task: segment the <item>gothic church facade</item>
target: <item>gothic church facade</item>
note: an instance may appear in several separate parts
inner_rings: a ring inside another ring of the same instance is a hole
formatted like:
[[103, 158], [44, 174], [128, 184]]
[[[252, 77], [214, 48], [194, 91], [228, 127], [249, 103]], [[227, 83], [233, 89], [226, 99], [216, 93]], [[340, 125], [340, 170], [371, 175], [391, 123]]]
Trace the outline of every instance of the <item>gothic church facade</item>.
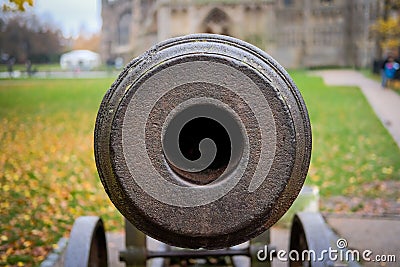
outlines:
[[102, 0], [102, 17], [103, 21], [101, 51], [104, 60], [122, 57], [127, 62], [156, 43], [168, 38], [193, 33], [212, 33], [229, 35], [250, 42], [268, 53], [284, 66], [289, 68], [331, 66], [345, 66], [366, 67], [370, 65], [376, 51], [376, 43], [370, 32], [370, 26], [378, 19], [379, 0], [220, 0], [216, 1], [208, 0]]

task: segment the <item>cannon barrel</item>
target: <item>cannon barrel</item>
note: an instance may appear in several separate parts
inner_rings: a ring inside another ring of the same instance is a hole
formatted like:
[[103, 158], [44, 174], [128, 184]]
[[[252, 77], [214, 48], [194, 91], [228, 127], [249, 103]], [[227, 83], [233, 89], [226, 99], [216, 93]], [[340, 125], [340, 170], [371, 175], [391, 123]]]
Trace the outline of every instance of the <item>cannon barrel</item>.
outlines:
[[306, 107], [296, 86], [285, 70], [271, 57], [256, 47], [231, 37], [207, 34], [195, 34], [171, 39], [156, 45], [127, 65], [105, 95], [98, 112], [95, 128], [95, 156], [98, 172], [104, 187], [111, 200], [124, 217], [145, 234], [168, 244], [180, 247], [214, 249], [225, 248], [245, 242], [267, 230], [285, 213], [299, 193], [303, 184], [309, 167], [311, 151], [311, 129]]

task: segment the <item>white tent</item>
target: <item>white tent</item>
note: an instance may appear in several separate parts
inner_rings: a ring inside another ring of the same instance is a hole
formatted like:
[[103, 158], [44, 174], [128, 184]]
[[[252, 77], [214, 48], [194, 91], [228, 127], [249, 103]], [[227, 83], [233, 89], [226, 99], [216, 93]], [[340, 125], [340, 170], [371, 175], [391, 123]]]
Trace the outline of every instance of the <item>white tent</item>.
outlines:
[[101, 64], [100, 55], [91, 51], [87, 50], [73, 50], [73, 51], [63, 54], [60, 59], [60, 64], [62, 69], [75, 70], [90, 70], [94, 68], [99, 66]]

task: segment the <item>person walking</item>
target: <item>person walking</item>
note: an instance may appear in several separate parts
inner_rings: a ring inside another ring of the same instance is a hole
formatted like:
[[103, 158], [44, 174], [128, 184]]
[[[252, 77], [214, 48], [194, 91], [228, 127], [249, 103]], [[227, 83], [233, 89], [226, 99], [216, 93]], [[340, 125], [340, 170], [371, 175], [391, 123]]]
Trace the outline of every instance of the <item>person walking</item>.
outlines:
[[383, 66], [382, 77], [382, 86], [383, 88], [387, 88], [388, 81], [394, 78], [397, 70], [399, 70], [400, 66], [400, 64], [394, 60], [395, 59], [391, 56], [389, 56], [387, 60], [386, 59]]

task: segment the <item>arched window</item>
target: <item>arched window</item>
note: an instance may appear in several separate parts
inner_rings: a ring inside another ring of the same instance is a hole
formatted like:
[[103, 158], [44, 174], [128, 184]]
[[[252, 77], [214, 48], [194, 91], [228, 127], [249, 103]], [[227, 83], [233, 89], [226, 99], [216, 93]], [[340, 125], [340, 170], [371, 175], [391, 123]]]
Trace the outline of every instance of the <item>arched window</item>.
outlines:
[[204, 31], [207, 33], [211, 33], [229, 35], [229, 30], [230, 20], [227, 14], [223, 11], [217, 8], [213, 8], [209, 13], [203, 22]]
[[118, 44], [120, 45], [124, 45], [129, 44], [130, 36], [130, 28], [132, 16], [131, 12], [126, 12], [121, 16], [119, 21], [118, 24]]

